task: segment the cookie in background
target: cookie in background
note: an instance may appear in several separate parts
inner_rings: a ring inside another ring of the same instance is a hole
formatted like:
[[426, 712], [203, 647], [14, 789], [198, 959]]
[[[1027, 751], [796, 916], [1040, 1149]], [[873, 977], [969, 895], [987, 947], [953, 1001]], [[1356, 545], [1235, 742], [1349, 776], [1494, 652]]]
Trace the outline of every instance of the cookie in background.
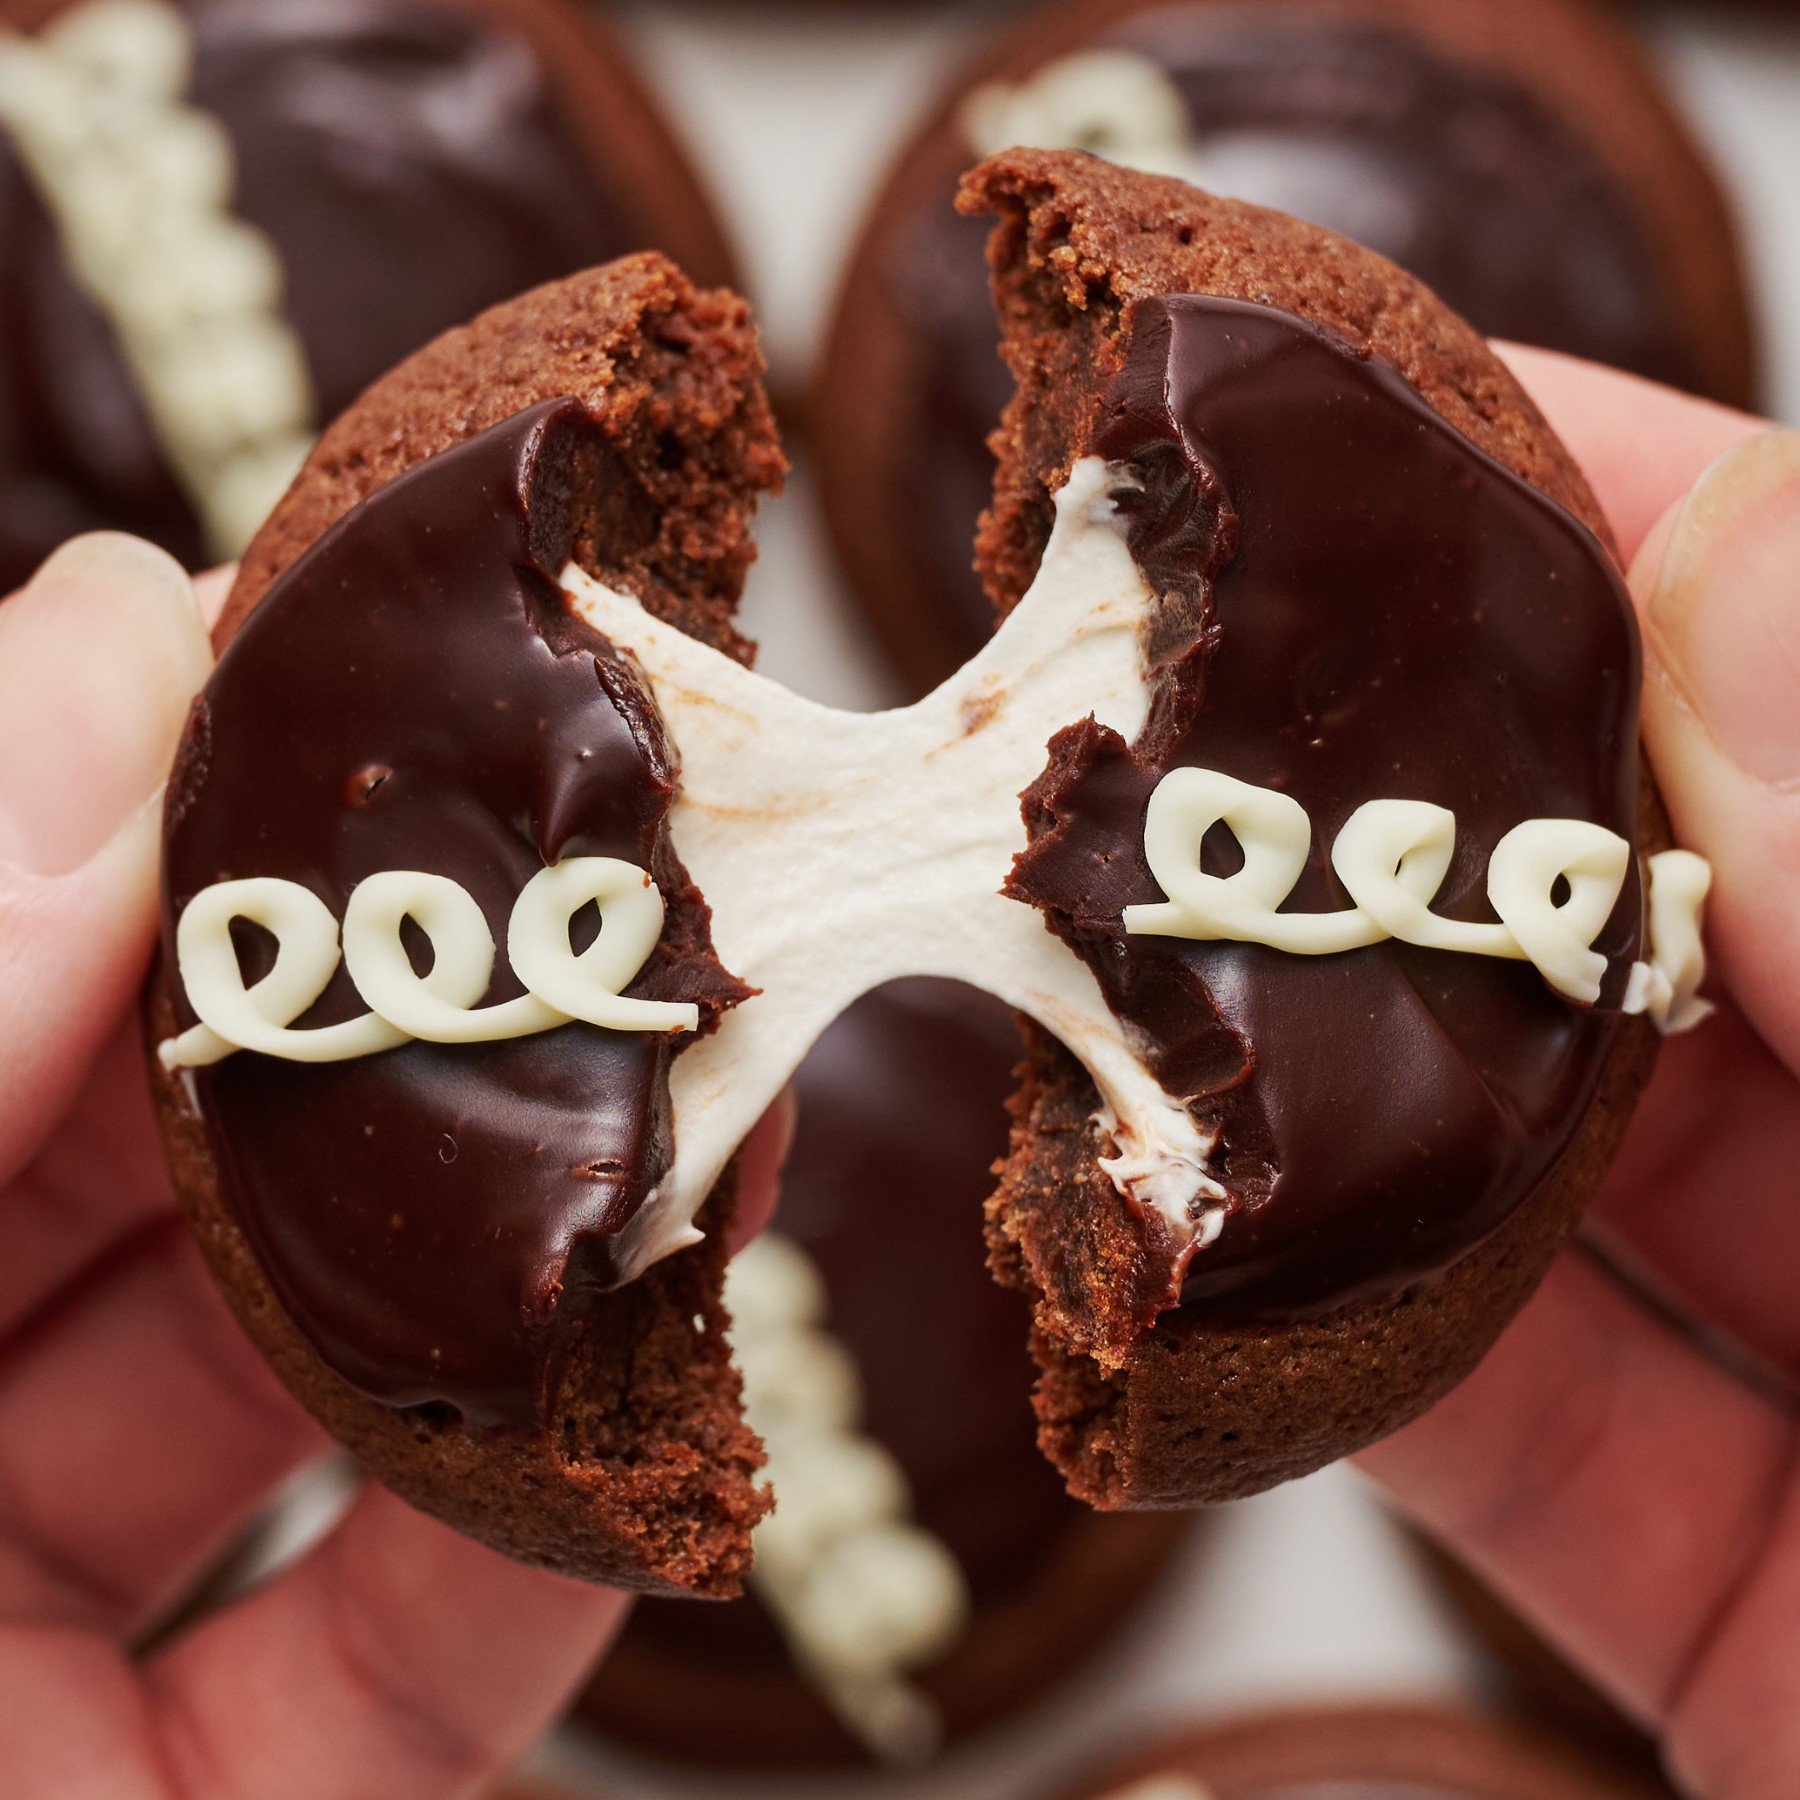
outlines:
[[235, 558], [285, 489], [317, 431], [408, 352], [502, 298], [638, 248], [665, 248], [703, 283], [731, 279], [731, 257], [710, 205], [666, 124], [592, 9], [557, 0], [4, 0], [0, 19], [0, 593], [20, 584], [58, 543], [85, 530], [113, 526], [153, 539], [195, 566]]
[[1012, 145], [1082, 149], [1320, 223], [1402, 264], [1486, 335], [1550, 346], [1743, 406], [1757, 396], [1757, 341], [1730, 207], [1692, 135], [1628, 29], [1578, 0], [1078, 0], [1012, 24], [949, 88], [891, 167], [850, 258], [814, 391], [812, 413], [829, 527], [853, 590], [897, 660], [922, 691], [967, 659], [992, 630], [993, 606], [971, 566], [969, 543], [995, 474], [987, 439], [1011, 390], [987, 289], [985, 221], [957, 216], [951, 204], [959, 175], [982, 155]]

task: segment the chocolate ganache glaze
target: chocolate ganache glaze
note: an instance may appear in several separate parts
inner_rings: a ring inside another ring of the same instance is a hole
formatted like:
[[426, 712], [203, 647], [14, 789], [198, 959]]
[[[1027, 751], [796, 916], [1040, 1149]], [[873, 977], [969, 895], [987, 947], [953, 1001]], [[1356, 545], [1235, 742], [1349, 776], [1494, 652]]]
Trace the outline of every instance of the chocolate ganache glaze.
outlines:
[[[675, 765], [648, 692], [608, 643], [569, 611], [554, 574], [565, 566], [590, 430], [576, 401], [537, 406], [405, 474], [346, 515], [270, 589], [231, 642], [193, 713], [172, 780], [165, 824], [164, 951], [172, 970], [175, 924], [189, 899], [218, 880], [270, 875], [309, 886], [340, 920], [355, 884], [384, 869], [420, 870], [453, 878], [476, 898], [498, 945], [524, 883], [566, 855], [614, 856], [652, 870], [669, 907], [663, 938], [631, 993], [699, 1003], [707, 1020], [746, 994], [712, 957], [705, 912], [668, 847]], [[637, 1209], [670, 1160], [669, 1037], [612, 1032], [576, 1022], [535, 1037], [451, 1048], [418, 1042], [355, 1061], [309, 1066], [246, 1052], [189, 1074], [225, 1192], [284, 1306], [330, 1367], [390, 1405], [443, 1400], [477, 1423], [532, 1424], [555, 1377], [559, 1341], [579, 1322], [582, 1297], [611, 1281], [606, 1244]], [[301, 1026], [331, 1023], [365, 1010], [342, 969]], [[248, 979], [267, 969], [268, 938], [241, 927]], [[487, 1003], [523, 991], [500, 954]], [[176, 982], [179, 1022], [193, 1019]]]
[[[1555, 1161], [1585, 1109], [1621, 1019], [1612, 1006], [1641, 935], [1642, 891], [1635, 871], [1597, 945], [1612, 964], [1601, 1007], [1586, 1011], [1558, 997], [1531, 966], [1393, 943], [1313, 958], [1253, 945], [1126, 936], [1122, 908], [1162, 898], [1142, 855], [1146, 805], [1161, 773], [1201, 764], [1298, 799], [1313, 822], [1312, 854], [1286, 910], [1319, 912], [1347, 905], [1327, 852], [1352, 810], [1374, 798], [1424, 799], [1455, 813], [1458, 848], [1433, 909], [1449, 918], [1486, 919], [1485, 866], [1498, 839], [1526, 818], [1581, 818], [1637, 841], [1639, 648], [1628, 600], [1606, 553], [1579, 521], [1481, 452], [1435, 414], [1395, 371], [1291, 314], [1250, 303], [1185, 296], [1141, 301], [1092, 448], [1135, 480], [1119, 499], [1145, 577], [1189, 621], [1143, 739], [1133, 747], [1090, 721], [1061, 733], [1026, 806], [1031, 841], [1010, 883], [1085, 957], [1166, 1085], [1221, 1134], [1215, 1170], [1230, 1196], [1221, 1236], [1192, 1259], [1182, 1294], [1215, 1314], [1288, 1317], [1392, 1290], [1445, 1266], [1505, 1220]], [[1215, 829], [1204, 850], [1211, 873], [1236, 867], [1229, 831]]]
[[[225, 126], [237, 163], [233, 212], [266, 234], [282, 260], [285, 310], [307, 355], [320, 422], [336, 416], [376, 377], [441, 331], [518, 292], [649, 243], [647, 224], [606, 192], [556, 116], [531, 45], [504, 25], [429, 0], [184, 0], [195, 40], [191, 100]], [[0, 593], [18, 585], [59, 542], [86, 529], [116, 526], [154, 539], [196, 567], [205, 559], [199, 524], [159, 445], [109, 326], [72, 278], [57, 231], [4, 135], [0, 132]]]
[[[1254, 18], [1226, 7], [1177, 4], [1148, 11], [1094, 37], [1090, 46], [1136, 52], [1168, 72], [1192, 121], [1191, 166], [1170, 169], [1211, 190], [1284, 211], [1348, 236], [1407, 268], [1485, 334], [1553, 348], [1690, 388], [1696, 376], [1636, 218], [1617, 178], [1525, 87], [1398, 31], [1293, 8]], [[985, 444], [1011, 394], [986, 285], [986, 221], [955, 215], [947, 188], [899, 245], [894, 282], [922, 344], [923, 418], [903, 473], [938, 604], [951, 614], [958, 662], [974, 652], [993, 630], [993, 612], [970, 566], [970, 540], [991, 491], [994, 464]]]

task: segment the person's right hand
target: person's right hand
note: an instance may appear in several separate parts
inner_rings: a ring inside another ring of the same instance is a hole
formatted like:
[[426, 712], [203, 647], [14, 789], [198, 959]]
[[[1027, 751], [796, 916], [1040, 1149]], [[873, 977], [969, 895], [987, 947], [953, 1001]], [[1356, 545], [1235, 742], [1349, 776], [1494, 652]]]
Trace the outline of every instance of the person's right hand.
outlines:
[[1767, 1365], [1768, 1380], [1712, 1356], [1592, 1255], [1569, 1254], [1474, 1375], [1424, 1419], [1362, 1458], [1414, 1517], [1464, 1556], [1664, 1740], [1672, 1772], [1705, 1800], [1793, 1800], [1800, 1792], [1800, 1512], [1794, 1396], [1800, 1361], [1800, 432], [1784, 432], [1626, 377], [1539, 353], [1509, 352], [1510, 359], [1592, 480], [1626, 554], [1647, 644], [1645, 739], [1680, 842], [1710, 858], [1716, 874], [1708, 931], [1720, 1015], [1668, 1047], [1595, 1214], [1596, 1229], [1654, 1287]]

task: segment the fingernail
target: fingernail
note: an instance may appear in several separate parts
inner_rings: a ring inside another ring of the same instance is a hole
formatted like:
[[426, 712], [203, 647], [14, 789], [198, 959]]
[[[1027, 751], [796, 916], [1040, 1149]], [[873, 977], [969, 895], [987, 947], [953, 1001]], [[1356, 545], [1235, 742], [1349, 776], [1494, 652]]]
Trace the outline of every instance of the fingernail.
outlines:
[[1707, 470], [1675, 515], [1659, 559], [1646, 547], [1654, 567], [1634, 570], [1634, 587], [1649, 579], [1644, 615], [1647, 643], [1663, 674], [1724, 757], [1754, 779], [1782, 789], [1800, 784], [1800, 431], [1776, 430], [1745, 440]]
[[192, 700], [211, 670], [211, 650], [190, 580], [177, 561], [144, 541], [114, 532], [74, 539], [55, 554], [24, 589], [0, 604], [0, 863], [41, 875], [60, 875], [81, 866], [147, 803], [165, 780]]

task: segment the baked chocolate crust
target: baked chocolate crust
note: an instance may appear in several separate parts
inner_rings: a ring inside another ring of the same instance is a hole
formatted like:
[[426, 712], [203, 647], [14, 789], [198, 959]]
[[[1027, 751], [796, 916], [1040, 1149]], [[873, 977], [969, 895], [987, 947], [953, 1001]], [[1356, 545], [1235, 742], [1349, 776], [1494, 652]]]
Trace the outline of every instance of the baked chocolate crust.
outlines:
[[[177, 1188], [201, 1247], [240, 1321], [293, 1393], [387, 1486], [463, 1531], [527, 1562], [631, 1589], [716, 1595], [735, 1593], [749, 1559], [748, 1532], [768, 1503], [751, 1485], [761, 1447], [743, 1424], [719, 1296], [732, 1198], [729, 1175], [704, 1212], [707, 1241], [590, 1307], [552, 1395], [547, 1429], [469, 1430], [448, 1407], [384, 1407], [330, 1371], [280, 1304], [221, 1190], [218, 1168], [184, 1084], [152, 1061], [156, 1099]], [[748, 655], [730, 621], [752, 553], [747, 526], [757, 495], [779, 484], [783, 465], [760, 380], [760, 360], [744, 303], [729, 293], [697, 291], [665, 258], [646, 253], [535, 291], [438, 340], [387, 376], [326, 433], [289, 493], [248, 551], [216, 636], [223, 646], [274, 581], [340, 517], [404, 471], [540, 403], [567, 394], [580, 403], [605, 444], [605, 478], [575, 496], [574, 555], [595, 577], [634, 592], [659, 616], [729, 653]], [[156, 970], [146, 1000], [150, 1043], [167, 1035], [175, 1015], [164, 971]]]
[[[1150, 1287], [1143, 1230], [1096, 1160], [1095, 1091], [1068, 1052], [1036, 1029], [1015, 1111], [1011, 1154], [988, 1212], [991, 1265], [1033, 1300], [1040, 1443], [1079, 1496], [1102, 1508], [1183, 1507], [1251, 1494], [1354, 1452], [1420, 1414], [1467, 1373], [1536, 1286], [1605, 1171], [1656, 1057], [1654, 1032], [1640, 1023], [1618, 1033], [1589, 1108], [1560, 1158], [1507, 1221], [1442, 1274], [1399, 1293], [1297, 1321], [1220, 1324], [1198, 1305], [1166, 1313], [1146, 1332], [1131, 1301]], [[983, 577], [1004, 611], [1034, 575], [1049, 530], [1051, 495], [1095, 433], [1103, 400], [1123, 361], [1132, 302], [1181, 292], [1260, 302], [1297, 314], [1396, 368], [1433, 410], [1490, 456], [1569, 510], [1610, 546], [1610, 533], [1586, 482], [1528, 397], [1478, 337], [1418, 283], [1365, 250], [1308, 225], [1074, 153], [1012, 151], [987, 161], [964, 183], [962, 206], [1000, 215], [990, 253], [1008, 360], [1020, 389], [1001, 426], [996, 500], [978, 538]], [[1667, 840], [1647, 774], [1640, 829], [1647, 850]]]

